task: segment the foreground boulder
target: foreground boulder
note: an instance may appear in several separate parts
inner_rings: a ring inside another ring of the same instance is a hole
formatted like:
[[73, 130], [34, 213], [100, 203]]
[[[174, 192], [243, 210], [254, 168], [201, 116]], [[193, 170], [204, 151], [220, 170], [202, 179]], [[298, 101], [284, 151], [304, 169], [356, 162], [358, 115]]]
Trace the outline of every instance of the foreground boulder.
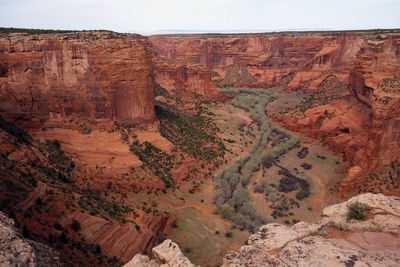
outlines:
[[[400, 266], [400, 198], [368, 193], [351, 198], [345, 202], [325, 208], [322, 215], [323, 219], [318, 223], [312, 223], [300, 222], [290, 227], [275, 223], [268, 224], [260, 228], [259, 232], [250, 237], [247, 245], [242, 247], [237, 251], [229, 252], [224, 259], [223, 266], [349, 266]], [[359, 220], [349, 218], [349, 209], [355, 202], [365, 209], [363, 213], [365, 219]]]
[[184, 256], [180, 249], [178, 245], [170, 240], [165, 240], [163, 243], [157, 246], [152, 249], [153, 254], [156, 259], [150, 260], [149, 256], [138, 254], [133, 257], [131, 261], [124, 265], [124, 267], [154, 267], [163, 266], [189, 267], [194, 266], [189, 260], [188, 258]]
[[40, 243], [24, 238], [14, 227], [14, 221], [6, 216], [5, 214], [0, 211], [0, 266], [6, 267], [7, 266], [61, 266], [58, 255], [50, 248]]

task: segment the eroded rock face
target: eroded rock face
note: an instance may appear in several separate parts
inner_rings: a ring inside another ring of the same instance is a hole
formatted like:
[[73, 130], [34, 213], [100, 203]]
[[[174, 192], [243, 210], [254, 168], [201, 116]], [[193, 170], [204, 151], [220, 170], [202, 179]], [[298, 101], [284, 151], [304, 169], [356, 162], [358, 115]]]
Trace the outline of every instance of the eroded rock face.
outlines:
[[0, 211], [0, 265], [5, 267], [10, 266], [61, 266], [58, 254], [48, 247], [44, 245], [25, 238], [14, 228], [14, 221], [6, 216], [3, 212]]
[[124, 267], [155, 267], [160, 266], [169, 267], [167, 266], [174, 267], [194, 267], [194, 265], [190, 262], [188, 258], [184, 256], [177, 244], [168, 239], [162, 243], [152, 249], [153, 254], [155, 258], [152, 260], [148, 257], [144, 255], [138, 254], [133, 257], [131, 261], [124, 265]]
[[210, 70], [204, 66], [185, 63], [178, 61], [168, 61], [158, 58], [156, 58], [154, 65], [155, 81], [164, 88], [171, 92], [172, 90], [183, 89], [208, 97], [214, 99], [218, 99], [219, 95], [218, 89], [216, 87], [215, 83], [212, 82]]
[[[345, 159], [350, 162], [352, 166], [349, 170], [347, 178], [343, 180], [340, 190], [341, 194], [350, 193], [358, 190], [358, 186], [365, 183], [365, 177], [361, 174], [376, 172], [383, 166], [387, 166], [400, 159], [400, 137], [399, 133], [400, 123], [400, 34], [394, 34], [380, 35], [374, 34], [365, 39], [357, 55], [354, 67], [349, 76], [349, 95], [343, 99], [334, 101], [325, 105], [314, 107], [302, 113], [291, 113], [284, 115], [282, 120], [288, 129], [303, 132], [315, 138], [323, 139], [325, 143], [329, 145], [332, 150], [338, 152], [344, 152]], [[399, 192], [391, 191], [390, 194], [399, 194]]]
[[153, 122], [155, 118], [153, 89], [154, 83], [151, 60], [152, 56], [151, 48], [145, 38], [138, 35], [122, 35], [105, 32], [82, 32], [80, 33], [54, 34], [6, 34], [0, 35], [0, 111], [6, 118], [20, 116], [25, 113], [29, 117], [40, 115], [40, 118], [75, 117], [90, 119], [103, 119], [122, 120], [132, 122]]
[[212, 79], [220, 87], [224, 86], [245, 87], [261, 87], [278, 85], [282, 83], [288, 84], [288, 88], [295, 89], [301, 86], [309, 86], [309, 90], [316, 90], [321, 83], [333, 75], [341, 81], [346, 81], [351, 70], [357, 53], [367, 33], [347, 33], [313, 34], [307, 33], [287, 34], [282, 33], [278, 34], [253, 34], [231, 35], [169, 35], [151, 36], [149, 39], [153, 45], [156, 52], [161, 56], [169, 60], [179, 60], [205, 66], [212, 72]]
[[[301, 222], [290, 227], [274, 223], [263, 226], [257, 233], [249, 238], [248, 245], [242, 247], [237, 251], [228, 253], [225, 257], [223, 266], [355, 266], [395, 266], [400, 264], [400, 245], [399, 241], [400, 233], [400, 209], [400, 198], [385, 196], [381, 194], [376, 195], [368, 193], [354, 197], [343, 203], [326, 207], [323, 212], [323, 219], [318, 223], [309, 223]], [[357, 201], [367, 205], [371, 208], [365, 221], [347, 220], [349, 205]]]

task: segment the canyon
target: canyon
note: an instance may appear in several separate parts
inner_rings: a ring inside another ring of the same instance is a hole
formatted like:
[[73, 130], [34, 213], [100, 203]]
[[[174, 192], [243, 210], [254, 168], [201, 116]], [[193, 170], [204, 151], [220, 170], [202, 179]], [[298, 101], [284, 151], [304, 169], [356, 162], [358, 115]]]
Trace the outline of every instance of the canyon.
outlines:
[[[344, 154], [345, 159], [350, 162], [348, 178], [344, 180], [341, 189], [341, 194], [351, 193], [366, 181], [368, 174], [377, 172], [399, 159], [400, 137], [396, 130], [399, 125], [399, 115], [400, 97], [398, 89], [400, 38], [399, 33], [349, 32], [338, 32], [334, 33], [288, 33], [221, 35], [168, 35], [150, 36], [149, 40], [157, 53], [168, 60], [178, 60], [207, 67], [212, 74], [212, 80], [220, 87], [234, 86], [239, 88], [283, 86], [287, 90], [300, 91], [311, 95], [307, 104], [302, 110], [289, 110], [284, 114], [277, 114], [272, 117], [286, 128], [293, 131], [305, 133], [311, 137], [321, 139], [334, 151]], [[398, 188], [387, 192], [398, 195]]]
[[[231, 105], [236, 96], [229, 93], [230, 87], [247, 88], [248, 97], [263, 89], [271, 98], [264, 108], [267, 117], [275, 124], [301, 137], [293, 152], [308, 147], [312, 153], [305, 159], [326, 166], [318, 156], [325, 150], [312, 144], [312, 140], [320, 140], [329, 151], [324, 154], [342, 174], [333, 175], [337, 181], [324, 181], [317, 185], [326, 200], [312, 193], [308, 211], [304, 205], [303, 216], [315, 219], [324, 206], [366, 192], [399, 196], [400, 124], [400, 32], [383, 30], [352, 32], [306, 32], [250, 34], [157, 35], [146, 37], [138, 35], [99, 31], [43, 34], [19, 33], [0, 34], [0, 105], [1, 169], [0, 200], [1, 210], [14, 219], [17, 229], [30, 231], [24, 235], [61, 252], [61, 263], [105, 266], [127, 262], [137, 253], [136, 260], [150, 266], [167, 261], [158, 258], [155, 246], [167, 238], [178, 238], [189, 258], [205, 264], [205, 251], [193, 252], [183, 234], [195, 234], [204, 238], [214, 235], [216, 248], [208, 259], [214, 259], [232, 249], [239, 249], [250, 233], [248, 229], [231, 229], [237, 238], [233, 241], [213, 233], [216, 229], [202, 221], [191, 221], [188, 228], [179, 216], [198, 217], [192, 215], [194, 210], [228, 233], [232, 223], [215, 213], [213, 178], [219, 169], [233, 163], [248, 152], [260, 131], [255, 119], [247, 112]], [[288, 176], [303, 175], [296, 170], [288, 170], [294, 162], [290, 155], [283, 155], [267, 173], [278, 168]], [[225, 257], [224, 263], [230, 266], [243, 264], [245, 254], [255, 249], [247, 247]], [[298, 216], [292, 218], [292, 228], [268, 224], [267, 229], [298, 233]], [[259, 206], [266, 205], [261, 196], [251, 193]], [[178, 253], [179, 264], [186, 266], [188, 258]], [[312, 178], [322, 174], [313, 163]], [[279, 139], [266, 145], [267, 150], [280, 143]], [[279, 255], [275, 248], [268, 248], [272, 254]], [[196, 222], [200, 232], [191, 233], [191, 227], [197, 229]], [[328, 227], [319, 223], [319, 232]], [[277, 137], [275, 131], [268, 139]], [[281, 260], [268, 258], [275, 263]], [[297, 159], [294, 164], [304, 163]]]

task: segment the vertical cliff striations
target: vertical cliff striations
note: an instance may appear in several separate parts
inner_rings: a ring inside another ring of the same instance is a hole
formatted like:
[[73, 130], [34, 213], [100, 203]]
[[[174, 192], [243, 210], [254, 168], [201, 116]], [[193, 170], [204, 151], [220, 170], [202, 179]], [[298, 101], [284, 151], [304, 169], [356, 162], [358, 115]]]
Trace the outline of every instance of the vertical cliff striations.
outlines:
[[26, 34], [16, 34], [0, 35], [0, 110], [3, 114], [9, 111], [29, 114], [33, 113], [45, 118], [65, 117], [74, 117], [90, 119], [100, 119], [123, 120], [131, 122], [151, 122], [155, 120], [153, 93], [152, 52], [145, 38], [137, 35], [123, 35], [105, 32], [81, 32], [79, 33], [30, 35]]

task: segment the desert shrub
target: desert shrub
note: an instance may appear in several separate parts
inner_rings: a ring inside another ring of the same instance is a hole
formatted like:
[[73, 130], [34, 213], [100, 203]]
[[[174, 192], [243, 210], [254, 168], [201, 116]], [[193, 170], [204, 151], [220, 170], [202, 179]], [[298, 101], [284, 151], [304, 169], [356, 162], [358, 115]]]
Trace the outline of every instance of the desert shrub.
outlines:
[[372, 222], [370, 226], [369, 225], [368, 230], [375, 232], [381, 232], [382, 230], [382, 226], [380, 224], [376, 222]]
[[302, 167], [307, 170], [311, 169], [312, 167], [312, 165], [305, 162], [301, 164], [301, 168]]
[[56, 222], [55, 221], [54, 227], [55, 229], [61, 231], [63, 229], [60, 223]]
[[174, 221], [170, 224], [172, 228], [177, 228], [178, 226], [177, 221]]
[[231, 238], [233, 235], [233, 233], [229, 231], [225, 233], [225, 235], [227, 238]]
[[226, 204], [225, 204], [220, 207], [219, 212], [221, 215], [221, 217], [226, 218], [231, 218], [232, 216], [235, 212], [234, 208]]
[[96, 245], [95, 252], [97, 254], [101, 254], [101, 247], [98, 245]]
[[249, 194], [247, 190], [242, 186], [238, 186], [238, 188], [234, 191], [233, 196], [233, 200], [235, 207], [239, 207], [243, 206], [243, 204], [250, 201], [251, 199]]
[[68, 243], [68, 239], [65, 233], [63, 232], [62, 231], [61, 238], [62, 243]]
[[151, 205], [152, 207], [156, 207], [157, 205], [157, 204], [156, 200], [152, 200]]
[[309, 151], [307, 147], [303, 147], [299, 150], [301, 151], [298, 151], [297, 156], [298, 158], [302, 159], [306, 157], [308, 155]]
[[255, 184], [253, 187], [253, 192], [256, 193], [264, 193], [264, 186], [260, 184]]
[[296, 195], [296, 199], [300, 200], [304, 200], [303, 199], [308, 197], [310, 193], [306, 191], [301, 190], [297, 192]]
[[72, 222], [71, 226], [74, 231], [79, 231], [81, 229], [81, 225], [80, 224], [77, 220], [73, 219]]
[[36, 204], [40, 206], [41, 204], [42, 206], [43, 202], [41, 198], [39, 196], [36, 200]]
[[348, 219], [352, 219], [361, 220], [365, 218], [364, 210], [365, 212], [371, 208], [367, 205], [363, 203], [357, 201], [349, 205], [348, 210], [347, 217]]

